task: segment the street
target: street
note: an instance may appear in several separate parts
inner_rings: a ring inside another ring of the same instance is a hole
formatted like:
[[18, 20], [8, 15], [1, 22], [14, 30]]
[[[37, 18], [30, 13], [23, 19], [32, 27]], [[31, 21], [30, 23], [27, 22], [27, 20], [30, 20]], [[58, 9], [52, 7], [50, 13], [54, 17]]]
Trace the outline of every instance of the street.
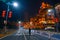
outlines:
[[56, 0], [0, 0], [0, 40], [60, 40], [60, 1]]
[[47, 40], [49, 39], [38, 35], [30, 35], [32, 36], [27, 35], [23, 36], [25, 35], [15, 36], [11, 36], [13, 35], [9, 36], [5, 38], [4, 38], [0, 40]]
[[9, 36], [2, 39], [0, 39], [1, 40], [49, 40], [49, 38], [38, 35], [34, 33], [33, 32], [32, 30], [31, 35], [29, 35], [28, 30], [26, 30], [22, 28], [20, 28], [17, 32]]

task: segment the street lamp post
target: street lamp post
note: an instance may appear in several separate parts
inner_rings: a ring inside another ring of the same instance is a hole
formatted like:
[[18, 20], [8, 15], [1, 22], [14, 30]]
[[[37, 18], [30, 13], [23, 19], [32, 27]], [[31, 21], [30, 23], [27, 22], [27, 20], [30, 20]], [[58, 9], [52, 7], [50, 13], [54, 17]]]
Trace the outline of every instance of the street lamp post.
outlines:
[[5, 29], [5, 33], [7, 31], [6, 26], [7, 28], [7, 21], [9, 9], [9, 1], [7, 4], [7, 9], [6, 18], [4, 22], [5, 22], [5, 28], [4, 26]]
[[[9, 6], [12, 4], [9, 2], [7, 4], [7, 11], [6, 18], [5, 22], [6, 20], [5, 27], [5, 33], [7, 31], [6, 27], [7, 25], [8, 13], [10, 9], [9, 10]], [[18, 5], [15, 1], [12, 5], [15, 7], [19, 6]]]
[[[10, 9], [9, 10], [9, 6], [12, 4], [9, 2], [7, 4], [8, 6], [7, 11], [6, 20], [7, 22], [8, 13]], [[19, 6], [18, 5], [15, 1], [12, 5], [15, 7]]]

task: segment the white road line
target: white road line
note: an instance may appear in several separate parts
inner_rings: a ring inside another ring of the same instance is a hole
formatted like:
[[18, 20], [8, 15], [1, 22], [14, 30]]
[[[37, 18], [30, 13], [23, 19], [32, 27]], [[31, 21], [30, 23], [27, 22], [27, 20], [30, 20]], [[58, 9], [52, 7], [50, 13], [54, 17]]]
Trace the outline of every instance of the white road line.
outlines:
[[23, 33], [25, 40], [27, 40], [27, 39], [24, 33]]
[[23, 33], [25, 40], [27, 40], [27, 39], [24, 33]]
[[39, 39], [34, 36], [34, 37], [30, 39], [34, 40], [38, 40]]
[[40, 34], [36, 33], [36, 34], [44, 37], [49, 37], [47, 36]]

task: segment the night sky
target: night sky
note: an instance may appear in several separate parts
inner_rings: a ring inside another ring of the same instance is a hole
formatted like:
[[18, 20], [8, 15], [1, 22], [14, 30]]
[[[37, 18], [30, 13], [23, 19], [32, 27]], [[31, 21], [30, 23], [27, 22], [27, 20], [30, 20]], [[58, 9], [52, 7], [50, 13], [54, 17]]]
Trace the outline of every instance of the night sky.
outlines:
[[[25, 21], [23, 20], [28, 19], [31, 17], [37, 16], [35, 15], [37, 14], [42, 2], [43, 1], [48, 3], [54, 6], [55, 4], [60, 3], [60, 1], [58, 0], [14, 0], [18, 2], [19, 6], [20, 7], [16, 8], [12, 6], [10, 6], [10, 9], [13, 13], [13, 15], [11, 20], [15, 19], [13, 20], [16, 20], [18, 19], [19, 20]], [[1, 14], [2, 9], [3, 10], [7, 10], [7, 5], [5, 3], [1, 2], [0, 3], [0, 16]]]

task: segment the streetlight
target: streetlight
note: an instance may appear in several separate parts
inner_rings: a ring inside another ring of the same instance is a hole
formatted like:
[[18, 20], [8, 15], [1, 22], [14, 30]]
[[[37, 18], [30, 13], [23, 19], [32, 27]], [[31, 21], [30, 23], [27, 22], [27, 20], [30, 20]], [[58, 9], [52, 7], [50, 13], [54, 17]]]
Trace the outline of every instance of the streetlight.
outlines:
[[49, 9], [48, 12], [51, 12], [51, 9]]
[[21, 22], [22, 21], [18, 21], [19, 25]]
[[15, 2], [12, 4], [16, 7], [18, 7], [18, 6], [17, 2]]
[[54, 14], [54, 10], [52, 9], [48, 9], [48, 12], [53, 12]]
[[12, 5], [15, 7], [18, 7], [18, 3], [16, 2], [15, 2], [12, 4], [9, 2], [6, 4], [8, 5], [7, 10], [6, 20], [7, 22], [7, 19], [8, 13], [10, 9], [9, 8], [10, 5]]
[[48, 15], [54, 15], [54, 10], [52, 9], [48, 9]]
[[18, 33], [20, 33], [20, 31], [21, 21], [18, 21], [19, 26]]
[[19, 27], [20, 30], [21, 22], [22, 21], [18, 21]]
[[[18, 7], [18, 3], [17, 2], [13, 2], [13, 4], [9, 2], [7, 4], [7, 9], [6, 20], [5, 19], [6, 23], [7, 23], [8, 13], [10, 9], [9, 8], [10, 5], [13, 5], [14, 7]], [[7, 31], [6, 29], [6, 25], [8, 24], [5, 24], [5, 33]]]

